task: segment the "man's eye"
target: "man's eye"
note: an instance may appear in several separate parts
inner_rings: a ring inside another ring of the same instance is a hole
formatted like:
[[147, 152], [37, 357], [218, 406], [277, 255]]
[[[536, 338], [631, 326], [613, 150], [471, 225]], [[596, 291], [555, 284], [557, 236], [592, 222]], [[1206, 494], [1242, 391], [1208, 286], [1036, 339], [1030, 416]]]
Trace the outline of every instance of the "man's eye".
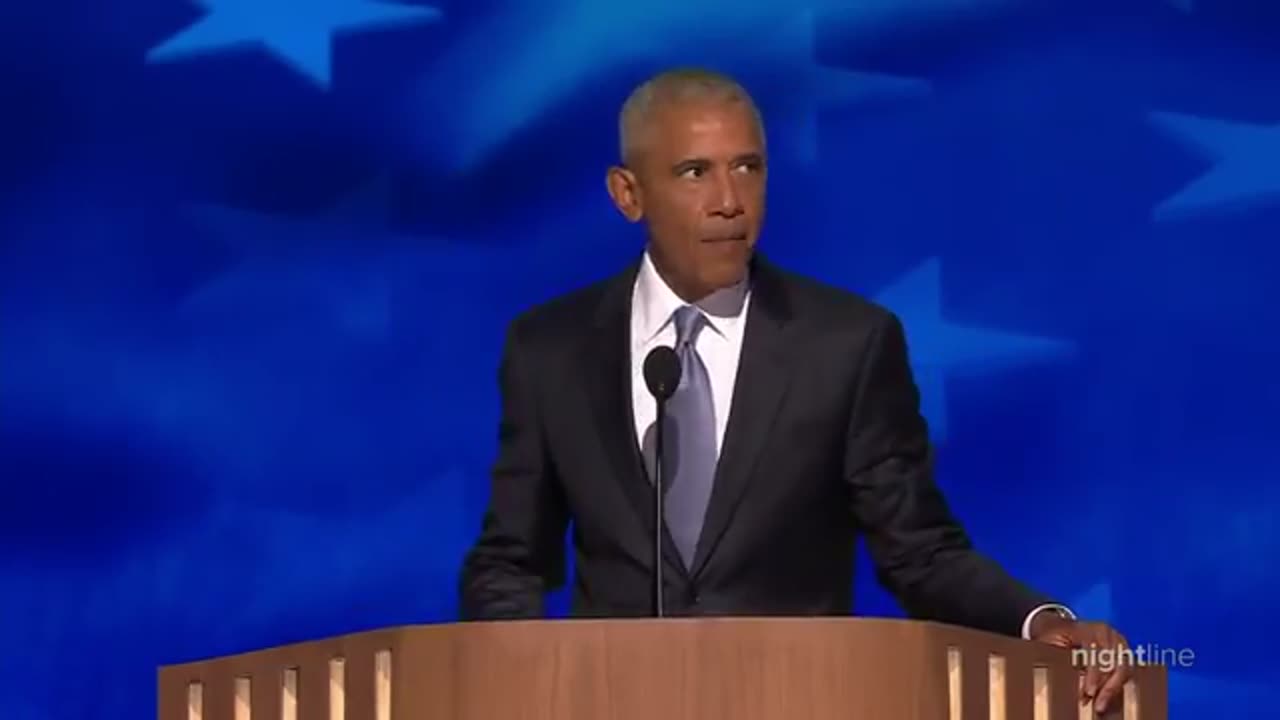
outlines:
[[704, 173], [704, 169], [700, 167], [695, 166], [684, 169], [681, 174], [687, 177], [700, 177]]

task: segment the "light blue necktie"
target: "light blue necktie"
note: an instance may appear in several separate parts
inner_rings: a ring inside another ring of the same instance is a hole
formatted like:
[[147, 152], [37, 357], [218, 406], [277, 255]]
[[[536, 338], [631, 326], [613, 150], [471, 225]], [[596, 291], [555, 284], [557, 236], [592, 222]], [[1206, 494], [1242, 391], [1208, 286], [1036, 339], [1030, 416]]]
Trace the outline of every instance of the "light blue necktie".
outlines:
[[715, 411], [708, 372], [695, 348], [698, 333], [706, 325], [706, 319], [695, 306], [684, 306], [674, 313], [677, 335], [675, 350], [682, 367], [681, 380], [674, 394], [667, 400], [664, 445], [665, 518], [670, 532], [687, 568], [691, 567], [712, 489], [717, 461]]

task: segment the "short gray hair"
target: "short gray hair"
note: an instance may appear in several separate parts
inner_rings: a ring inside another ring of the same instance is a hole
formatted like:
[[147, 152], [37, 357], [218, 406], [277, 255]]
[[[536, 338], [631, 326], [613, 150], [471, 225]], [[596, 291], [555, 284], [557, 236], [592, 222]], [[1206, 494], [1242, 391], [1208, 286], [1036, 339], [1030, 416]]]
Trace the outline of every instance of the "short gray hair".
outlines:
[[702, 68], [690, 67], [668, 70], [652, 77], [634, 89], [624, 103], [619, 115], [619, 151], [621, 160], [626, 166], [634, 163], [639, 138], [653, 109], [665, 103], [676, 103], [688, 101], [744, 102], [752, 112], [763, 143], [764, 127], [760, 112], [748, 92], [734, 79], [722, 73]]

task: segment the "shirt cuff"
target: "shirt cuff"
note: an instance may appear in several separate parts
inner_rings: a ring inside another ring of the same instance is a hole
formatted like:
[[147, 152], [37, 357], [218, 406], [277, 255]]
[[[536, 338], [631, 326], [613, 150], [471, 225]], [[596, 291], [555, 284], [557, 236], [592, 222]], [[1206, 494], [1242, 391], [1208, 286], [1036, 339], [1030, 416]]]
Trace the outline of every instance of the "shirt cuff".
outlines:
[[1033, 608], [1026, 616], [1022, 625], [1021, 634], [1023, 639], [1031, 639], [1030, 634], [1030, 630], [1032, 621], [1035, 616], [1042, 611], [1049, 610], [1054, 610], [1059, 612], [1069, 619], [1075, 621], [1077, 617], [1074, 612], [1064, 605], [1053, 603], [1046, 603]]

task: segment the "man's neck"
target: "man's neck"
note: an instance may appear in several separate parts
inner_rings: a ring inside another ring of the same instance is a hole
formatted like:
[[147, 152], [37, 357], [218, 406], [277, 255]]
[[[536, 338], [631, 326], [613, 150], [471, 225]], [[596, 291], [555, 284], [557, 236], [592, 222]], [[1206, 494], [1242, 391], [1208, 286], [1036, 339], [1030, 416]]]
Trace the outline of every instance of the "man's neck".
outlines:
[[740, 283], [735, 283], [724, 288], [713, 286], [699, 286], [682, 279], [678, 274], [668, 270], [662, 257], [653, 251], [651, 245], [647, 250], [654, 269], [663, 282], [683, 301], [690, 304], [697, 304], [720, 290], [731, 288]]

